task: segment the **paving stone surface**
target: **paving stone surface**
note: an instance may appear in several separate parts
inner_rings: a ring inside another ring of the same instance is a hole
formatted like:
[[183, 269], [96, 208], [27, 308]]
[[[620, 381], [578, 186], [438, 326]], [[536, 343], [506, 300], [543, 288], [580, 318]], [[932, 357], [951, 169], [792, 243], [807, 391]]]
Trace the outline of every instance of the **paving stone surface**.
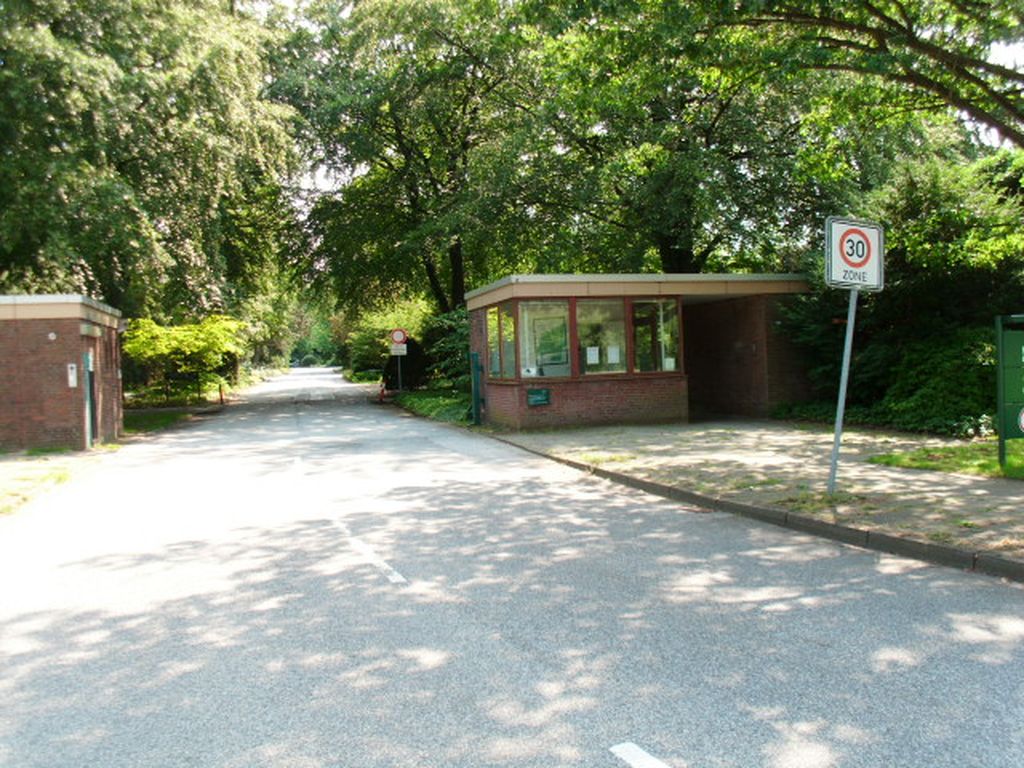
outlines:
[[843, 436], [836, 495], [831, 501], [826, 492], [833, 438], [831, 429], [771, 421], [724, 421], [707, 423], [604, 427], [504, 434], [502, 438], [532, 450], [719, 499], [785, 510], [823, 521], [932, 544], [939, 544], [1024, 561], [1024, 481], [949, 473], [893, 468], [867, 462], [870, 456], [949, 444], [951, 440], [850, 429]]

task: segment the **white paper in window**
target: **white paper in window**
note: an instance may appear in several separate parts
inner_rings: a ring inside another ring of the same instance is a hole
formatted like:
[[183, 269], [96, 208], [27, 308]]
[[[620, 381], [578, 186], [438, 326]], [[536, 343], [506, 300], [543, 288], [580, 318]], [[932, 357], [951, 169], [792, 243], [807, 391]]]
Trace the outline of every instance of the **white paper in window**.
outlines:
[[595, 346], [586, 348], [586, 359], [587, 365], [598, 365], [600, 362], [600, 348]]
[[676, 371], [676, 358], [672, 357], [665, 357], [664, 360], [664, 371]]
[[620, 362], [620, 348], [617, 346], [609, 346], [607, 349], [607, 360], [609, 365], [618, 365]]

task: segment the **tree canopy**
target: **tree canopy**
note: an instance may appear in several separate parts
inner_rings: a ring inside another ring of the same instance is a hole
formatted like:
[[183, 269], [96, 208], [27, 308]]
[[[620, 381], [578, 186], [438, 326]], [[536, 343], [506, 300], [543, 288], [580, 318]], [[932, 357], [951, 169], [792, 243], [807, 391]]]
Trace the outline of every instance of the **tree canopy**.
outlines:
[[295, 30], [274, 92], [303, 116], [303, 145], [310, 161], [331, 169], [338, 184], [311, 203], [307, 230], [309, 271], [349, 306], [422, 291], [444, 312], [461, 304], [465, 289], [515, 270], [670, 271], [793, 269], [816, 243], [823, 217], [863, 205], [868, 193], [886, 183], [898, 159], [946, 151], [951, 142], [929, 137], [957, 135], [959, 155], [986, 152], [971, 136], [972, 125], [990, 126], [1017, 142], [1021, 73], [996, 62], [992, 47], [1020, 41], [1020, 13], [985, 3], [905, 2], [848, 4], [639, 0], [553, 4], [536, 1], [365, 0], [345, 6], [314, 1]]
[[24, 0], [0, 4], [0, 290], [80, 291], [106, 300], [131, 315], [192, 316], [226, 308], [228, 273], [227, 235], [241, 228], [238, 213], [267, 203], [262, 191], [278, 186], [294, 161], [288, 109], [263, 97], [269, 71], [265, 54], [274, 37], [258, 20], [219, 0]]
[[730, 21], [775, 32], [787, 65], [830, 71], [850, 72], [899, 84], [924, 105], [952, 107], [1024, 148], [1024, 72], [1000, 62], [994, 54], [1000, 46], [1019, 46], [1024, 30], [1024, 6], [1015, 0], [860, 0], [831, 4], [816, 0], [739, 0], [727, 17]]

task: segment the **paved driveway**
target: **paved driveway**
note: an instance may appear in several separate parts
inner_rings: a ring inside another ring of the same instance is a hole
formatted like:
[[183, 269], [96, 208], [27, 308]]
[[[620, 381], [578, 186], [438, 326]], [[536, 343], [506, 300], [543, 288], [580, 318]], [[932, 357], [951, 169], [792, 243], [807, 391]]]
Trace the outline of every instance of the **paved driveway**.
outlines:
[[292, 376], [227, 412], [119, 452], [0, 523], [0, 758], [1, 766], [368, 768], [379, 766], [570, 766], [643, 768], [889, 766], [1017, 768], [1024, 763], [1024, 591], [1016, 585], [838, 545], [741, 519], [690, 509], [605, 483], [480, 436], [431, 424], [367, 402], [365, 391], [313, 370]]

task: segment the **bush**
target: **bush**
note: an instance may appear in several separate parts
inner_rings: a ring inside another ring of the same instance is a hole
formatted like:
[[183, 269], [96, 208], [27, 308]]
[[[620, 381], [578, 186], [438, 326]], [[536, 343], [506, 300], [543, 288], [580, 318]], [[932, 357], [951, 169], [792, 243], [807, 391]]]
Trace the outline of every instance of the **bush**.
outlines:
[[225, 316], [211, 316], [196, 324], [163, 327], [148, 319], [132, 320], [124, 338], [123, 350], [125, 357], [133, 363], [133, 371], [144, 379], [145, 385], [158, 387], [163, 390], [165, 399], [179, 398], [187, 391], [193, 391], [196, 398], [201, 399], [207, 391], [237, 377], [239, 359], [244, 350], [242, 336], [245, 326], [241, 321]]
[[881, 404], [886, 423], [901, 430], [930, 432], [964, 437], [991, 434], [996, 407], [996, 374], [994, 332], [991, 328], [967, 328], [942, 338], [934, 338], [906, 345], [892, 372], [892, 381]]
[[[402, 390], [415, 389], [423, 386], [427, 380], [427, 361], [423, 347], [415, 338], [409, 338], [406, 345], [407, 354], [401, 357], [389, 355], [384, 366], [384, 379], [386, 388], [390, 390], [397, 390], [400, 382]], [[399, 380], [399, 365], [401, 369], [401, 382]]]
[[[994, 334], [990, 328], [966, 328], [946, 335], [913, 342], [894, 352], [892, 356], [895, 361], [889, 370], [889, 383], [882, 398], [876, 403], [848, 403], [844, 419], [847, 424], [887, 427], [910, 432], [922, 432], [961, 437], [987, 436], [993, 433], [996, 402], [996, 376]], [[833, 423], [836, 405], [834, 401], [782, 406], [772, 414], [776, 417]]]
[[470, 332], [468, 312], [465, 308], [431, 318], [424, 324], [423, 341], [427, 356], [429, 371], [434, 381], [445, 384], [458, 391], [469, 392], [471, 387], [471, 378], [469, 362]]
[[404, 408], [422, 416], [438, 421], [453, 423], [468, 423], [470, 419], [471, 404], [470, 397], [467, 393], [453, 390], [426, 390], [417, 392], [403, 392], [396, 397], [396, 402]]

